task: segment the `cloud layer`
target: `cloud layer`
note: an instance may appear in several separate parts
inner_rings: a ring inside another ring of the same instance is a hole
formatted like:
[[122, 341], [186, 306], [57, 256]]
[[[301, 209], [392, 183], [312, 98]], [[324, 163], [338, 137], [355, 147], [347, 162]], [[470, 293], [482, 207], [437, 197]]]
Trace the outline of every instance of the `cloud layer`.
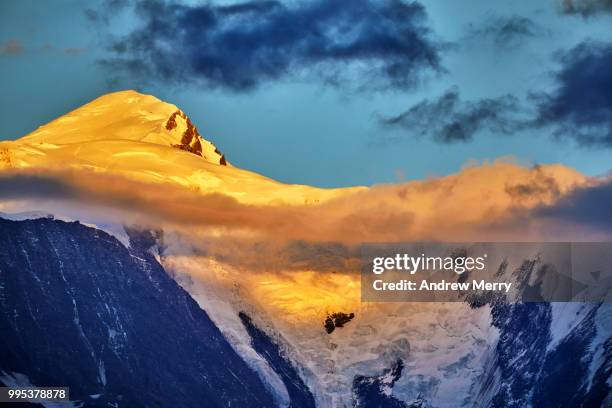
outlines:
[[612, 195], [612, 179], [600, 184], [577, 189], [569, 194], [559, 199], [554, 206], [548, 206], [540, 208], [534, 213], [538, 216], [558, 220], [568, 224], [587, 226], [592, 230], [602, 230], [612, 231]]
[[516, 15], [511, 16], [497, 17], [492, 18], [477, 26], [470, 26], [468, 38], [477, 39], [487, 38], [491, 40], [496, 47], [506, 49], [517, 47], [523, 43], [523, 40], [541, 35], [546, 32], [532, 20], [527, 17]]
[[220, 194], [201, 194], [174, 184], [150, 184], [138, 182], [115, 175], [103, 175], [82, 170], [67, 172], [4, 172], [0, 177], [0, 200], [63, 200], [122, 210], [132, 214], [126, 219], [141, 222], [166, 223], [184, 226], [209, 227], [253, 233], [286, 241], [293, 240], [355, 242], [459, 238], [512, 214], [511, 210], [524, 209], [552, 203], [578, 185], [584, 184], [585, 178], [569, 168], [554, 165], [528, 168], [502, 161], [475, 167], [468, 167], [456, 174], [440, 178], [393, 185], [378, 185], [318, 204], [288, 205], [247, 205]]
[[359, 256], [358, 244], [369, 242], [435, 241], [449, 242], [472, 241], [518, 241], [611, 239], [609, 206], [612, 183], [608, 180], [587, 179], [569, 168], [554, 165], [526, 168], [505, 161], [466, 168], [456, 174], [440, 178], [390, 185], [379, 185], [316, 205], [247, 205], [220, 194], [203, 195], [174, 184], [146, 184], [121, 177], [83, 171], [63, 172], [5, 172], [0, 175], [0, 210], [14, 212], [30, 209], [66, 215], [87, 213], [91, 218], [115, 223], [162, 230], [171, 235], [172, 251], [175, 255], [211, 257], [217, 261], [253, 271], [313, 270], [326, 271], [355, 271]]
[[143, 24], [124, 37], [116, 40], [111, 47], [113, 56], [101, 62], [114, 72], [122, 70], [145, 78], [222, 88], [238, 91], [251, 90], [268, 81], [290, 77], [313, 76], [329, 83], [356, 84], [363, 88], [410, 88], [422, 78], [424, 71], [440, 71], [439, 45], [434, 42], [425, 23], [426, 12], [420, 3], [397, 0], [370, 1], [315, 0], [286, 3], [274, 1], [255, 1], [223, 6], [207, 4], [192, 6], [170, 1], [139, 1], [135, 9]]

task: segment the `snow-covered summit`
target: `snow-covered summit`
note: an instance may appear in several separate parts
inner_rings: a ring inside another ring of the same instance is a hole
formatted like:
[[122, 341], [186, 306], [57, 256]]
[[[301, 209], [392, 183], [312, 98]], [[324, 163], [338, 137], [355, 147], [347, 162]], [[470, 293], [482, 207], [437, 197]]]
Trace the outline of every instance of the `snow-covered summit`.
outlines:
[[284, 203], [289, 204], [305, 204], [322, 202], [350, 191], [359, 190], [353, 188], [329, 190], [300, 185], [286, 185], [252, 172], [240, 169], [229, 164], [222, 153], [210, 142], [204, 139], [188, 116], [175, 105], [164, 102], [153, 96], [131, 91], [122, 91], [105, 95], [39, 128], [33, 132], [17, 140], [0, 142], [0, 171], [8, 169], [53, 170], [86, 170], [125, 177], [149, 183], [174, 183], [203, 194], [219, 193], [231, 196], [241, 202], [264, 204]]
[[127, 90], [104, 95], [81, 107], [39, 128], [20, 140], [31, 144], [43, 144], [64, 145], [78, 142], [93, 141], [126, 140], [170, 146], [184, 150], [200, 156], [211, 163], [225, 165], [226, 159], [216, 146], [202, 137], [188, 116], [176, 106], [162, 101], [151, 95], [141, 94], [132, 90]]

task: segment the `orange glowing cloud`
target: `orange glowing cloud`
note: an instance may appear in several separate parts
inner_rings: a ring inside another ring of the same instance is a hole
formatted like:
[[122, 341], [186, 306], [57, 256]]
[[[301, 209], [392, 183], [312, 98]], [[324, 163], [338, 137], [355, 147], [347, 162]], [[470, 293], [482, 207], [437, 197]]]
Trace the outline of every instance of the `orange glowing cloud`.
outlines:
[[[590, 185], [596, 182], [567, 167], [556, 165], [527, 168], [505, 160], [464, 168], [459, 172], [449, 176], [399, 184], [379, 185], [368, 188], [347, 191], [337, 197], [315, 204], [284, 204], [274, 201], [268, 204], [246, 204], [220, 193], [204, 194], [170, 183], [148, 183], [135, 181], [124, 177], [81, 170], [40, 172], [35, 170], [5, 171], [0, 177], [0, 198], [6, 200], [39, 199], [83, 202], [93, 209], [111, 208], [124, 214], [122, 222], [160, 225], [175, 225], [184, 228], [214, 228], [219, 233], [251, 238], [258, 237], [273, 241], [305, 240], [311, 242], [338, 242], [352, 244], [363, 242], [387, 242], [407, 240], [450, 240], [537, 239], [546, 233], [538, 223], [528, 217], [528, 210], [550, 205], [576, 188]], [[516, 232], [512, 221], [521, 219], [521, 229]]]

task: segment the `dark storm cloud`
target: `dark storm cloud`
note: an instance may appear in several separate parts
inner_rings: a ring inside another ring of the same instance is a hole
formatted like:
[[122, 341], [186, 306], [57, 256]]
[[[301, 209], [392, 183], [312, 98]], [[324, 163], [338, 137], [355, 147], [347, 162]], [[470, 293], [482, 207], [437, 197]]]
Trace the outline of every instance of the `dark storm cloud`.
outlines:
[[560, 68], [553, 73], [554, 86], [551, 91], [529, 94], [529, 101], [522, 106], [516, 97], [509, 95], [463, 102], [457, 89], [452, 88], [436, 100], [425, 99], [397, 116], [384, 118], [380, 122], [387, 127], [404, 129], [407, 136], [420, 137], [426, 136], [443, 143], [470, 141], [479, 131], [488, 130], [497, 135], [506, 135], [523, 130], [539, 131], [541, 135], [552, 135], [558, 139], [573, 139], [579, 146], [612, 148], [612, 44], [608, 44], [586, 41], [568, 51], [559, 54]]
[[260, 1], [221, 6], [206, 4], [191, 6], [171, 1], [144, 1], [136, 3], [136, 11], [143, 24], [126, 36], [115, 41], [111, 47], [113, 56], [101, 62], [114, 72], [120, 71], [146, 79], [157, 79], [188, 84], [195, 83], [210, 87], [220, 87], [237, 91], [251, 90], [263, 83], [292, 76], [316, 77], [328, 83], [348, 83], [360, 88], [409, 88], [419, 82], [425, 72], [441, 72], [439, 57], [440, 45], [431, 39], [429, 30], [425, 24], [426, 12], [420, 3], [397, 0], [376, 1], [372, 0], [318, 0], [287, 3], [272, 1]]
[[387, 127], [397, 127], [406, 131], [407, 136], [418, 137], [429, 137], [441, 143], [465, 142], [470, 141], [480, 130], [489, 130], [496, 133], [508, 134], [514, 131], [519, 124], [513, 115], [519, 110], [518, 102], [516, 98], [510, 95], [506, 95], [495, 98], [485, 98], [474, 101], [462, 101], [459, 92], [456, 88], [450, 88], [439, 98], [432, 100], [426, 99], [414, 105], [406, 111], [396, 116], [382, 119], [382, 124]]
[[607, 12], [612, 12], [612, 0], [562, 0], [562, 9], [564, 13], [569, 14], [579, 14], [585, 17], [600, 13]]
[[495, 46], [503, 48], [512, 48], [521, 44], [526, 38], [535, 37], [544, 33], [544, 29], [536, 25], [531, 19], [521, 16], [516, 15], [508, 17], [498, 17], [492, 18], [479, 25], [471, 25], [469, 29], [469, 37], [476, 39], [490, 39]]
[[555, 136], [562, 138], [571, 138], [581, 145], [588, 146], [612, 147], [612, 44], [608, 44], [589, 42], [584, 42], [561, 56], [562, 67], [555, 75], [556, 88], [553, 92], [534, 95], [537, 104], [538, 116], [535, 122], [535, 126], [552, 126]]

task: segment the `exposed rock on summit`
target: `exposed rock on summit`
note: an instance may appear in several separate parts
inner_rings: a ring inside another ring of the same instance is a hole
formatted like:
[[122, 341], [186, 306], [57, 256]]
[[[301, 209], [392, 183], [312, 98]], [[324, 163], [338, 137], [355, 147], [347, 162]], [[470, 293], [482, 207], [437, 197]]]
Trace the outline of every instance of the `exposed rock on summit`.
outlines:
[[349, 313], [337, 312], [328, 315], [325, 320], [324, 325], [326, 331], [330, 335], [336, 328], [343, 327], [347, 323], [351, 321], [355, 317], [354, 313]]

